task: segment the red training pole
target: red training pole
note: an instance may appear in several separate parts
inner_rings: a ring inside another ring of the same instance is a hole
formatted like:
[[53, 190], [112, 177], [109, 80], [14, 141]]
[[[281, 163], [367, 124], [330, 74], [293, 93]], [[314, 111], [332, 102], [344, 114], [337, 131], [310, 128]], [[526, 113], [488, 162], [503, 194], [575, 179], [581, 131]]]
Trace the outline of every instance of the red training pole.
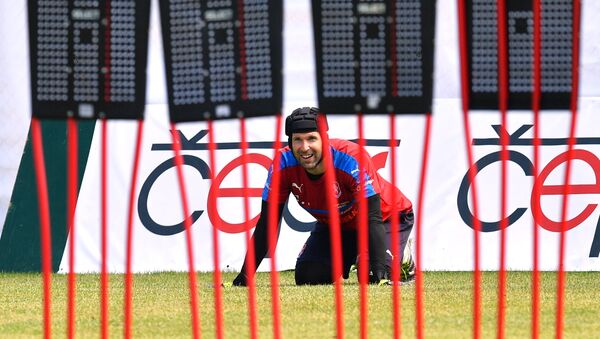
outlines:
[[318, 117], [318, 130], [322, 139], [323, 149], [323, 160], [325, 163], [325, 180], [327, 188], [325, 190], [326, 200], [328, 207], [328, 211], [330, 215], [329, 223], [332, 265], [332, 279], [335, 291], [336, 319], [337, 338], [344, 338], [344, 311], [343, 298], [341, 244], [341, 230], [339, 214], [337, 206], [337, 197], [334, 196], [333, 187], [335, 180], [335, 176], [331, 149], [327, 132], [324, 127], [323, 117], [319, 114]]
[[[256, 267], [255, 258], [255, 250], [254, 245], [251, 241], [249, 219], [250, 221], [247, 163], [247, 150], [248, 146], [246, 142], [245, 120], [242, 116], [240, 119], [241, 129], [241, 147], [243, 163], [242, 169], [242, 173], [244, 200], [245, 230], [248, 251], [247, 254], [249, 259], [247, 262], [247, 278], [249, 309], [250, 333], [252, 339], [257, 339], [257, 320], [255, 282], [255, 271]], [[237, 0], [237, 4], [239, 43], [240, 57], [239, 55], [240, 65], [240, 95], [242, 100], [248, 100], [247, 81], [247, 69], [246, 60], [245, 35], [244, 0]]]
[[75, 214], [78, 191], [78, 126], [77, 121], [71, 117], [67, 119], [67, 229], [69, 236], [68, 250], [69, 254], [68, 282], [67, 313], [67, 338], [75, 338], [76, 318], [75, 306], [76, 304], [76, 285], [75, 262], [75, 239], [76, 235], [75, 228]]
[[368, 257], [368, 243], [367, 216], [368, 212], [367, 205], [367, 201], [365, 196], [366, 170], [366, 153], [364, 149], [365, 145], [364, 132], [364, 118], [362, 112], [358, 112], [358, 123], [359, 165], [359, 169], [358, 214], [359, 221], [358, 224], [358, 230], [357, 234], [358, 238], [359, 268], [358, 272], [359, 276], [360, 296], [360, 337], [364, 339], [368, 338], [368, 278], [369, 266], [370, 261]]
[[279, 297], [279, 277], [277, 269], [276, 253], [278, 217], [278, 208], [281, 172], [280, 167], [281, 154], [279, 150], [281, 146], [280, 136], [282, 127], [282, 118], [280, 112], [276, 117], [276, 129], [274, 146], [272, 194], [268, 206], [268, 246], [271, 259], [271, 294], [272, 306], [273, 328], [273, 337], [276, 339], [281, 339], [281, 322], [280, 315], [281, 309]]
[[248, 301], [250, 328], [250, 335], [252, 339], [256, 339], [258, 336], [258, 327], [257, 329], [258, 315], [256, 309], [256, 297], [255, 274], [256, 267], [254, 243], [251, 241], [250, 228], [249, 222], [250, 218], [249, 191], [248, 193], [249, 181], [247, 167], [248, 160], [247, 153], [248, 146], [246, 136], [245, 118], [241, 117], [240, 120], [242, 161], [243, 161], [242, 172], [244, 207], [245, 232], [248, 251], [247, 272]]
[[471, 143], [471, 131], [469, 119], [469, 88], [470, 84], [468, 76], [468, 69], [469, 65], [467, 51], [467, 26], [465, 1], [459, 0], [457, 1], [459, 28], [460, 62], [461, 68], [461, 88], [462, 104], [463, 126], [465, 133], [465, 141], [468, 159], [468, 176], [472, 189], [472, 199], [474, 219], [473, 221], [474, 233], [474, 263], [473, 286], [473, 338], [481, 338], [481, 282], [480, 259], [480, 237], [481, 223], [479, 219], [477, 192], [477, 188], [475, 179], [476, 169], [474, 165], [473, 149]]
[[39, 206], [41, 244], [41, 259], [43, 279], [43, 297], [44, 331], [44, 337], [48, 339], [51, 338], [51, 281], [52, 265], [51, 260], [52, 256], [51, 251], [51, 235], [49, 201], [47, 187], [47, 181], [44, 156], [43, 151], [43, 143], [40, 122], [37, 118], [33, 117], [31, 121], [32, 145], [33, 155], [36, 177], [36, 182]]
[[126, 248], [125, 279], [124, 306], [124, 338], [132, 338], [132, 323], [133, 319], [132, 315], [133, 297], [133, 284], [132, 263], [133, 241], [133, 228], [135, 201], [135, 197], [136, 185], [138, 176], [141, 151], [141, 146], [143, 138], [143, 120], [139, 119], [137, 122], [137, 126], [136, 143], [134, 156], [133, 169], [130, 188], [128, 211]]
[[420, 180], [417, 210], [417, 214], [415, 227], [416, 235], [416, 262], [415, 273], [416, 295], [416, 326], [417, 338], [421, 339], [425, 337], [425, 326], [424, 299], [423, 277], [422, 270], [422, 231], [425, 189], [430, 145], [431, 124], [432, 120], [431, 113], [426, 113], [426, 120], [424, 141], [423, 156], [421, 168], [421, 176]]
[[173, 142], [174, 158], [176, 166], [178, 182], [180, 190], [184, 217], [184, 224], [188, 257], [188, 274], [190, 298], [192, 329], [193, 338], [197, 339], [201, 338], [200, 318], [197, 307], [198, 303], [198, 297], [196, 285], [196, 274], [194, 264], [194, 256], [192, 235], [191, 228], [191, 218], [190, 218], [186, 187], [183, 172], [183, 168], [184, 161], [181, 152], [181, 147], [179, 133], [174, 123], [171, 123], [171, 129]]
[[[219, 231], [221, 225], [215, 224], [212, 228], [213, 256], [214, 274], [213, 272], [214, 300], [216, 329], [216, 337], [219, 339], [223, 338], [224, 334], [223, 319], [222, 294], [222, 277], [220, 267]], [[216, 145], [214, 139], [213, 121], [208, 119], [209, 153], [209, 159], [211, 171], [210, 170], [211, 180], [211, 186], [214, 181], [216, 169], [216, 160], [215, 151]], [[216, 196], [215, 201], [219, 198]]]
[[[399, 212], [396, 207], [398, 202], [398, 196], [395, 188], [392, 192], [391, 230], [391, 241], [392, 263], [391, 274], [393, 283], [392, 290], [393, 320], [394, 338], [401, 338], [401, 314], [400, 291], [400, 284], [395, 282], [400, 282], [400, 250], [398, 242], [399, 242]], [[397, 161], [396, 158], [396, 138], [395, 115], [392, 111], [389, 115], [390, 121], [390, 143], [389, 141], [391, 169], [390, 168], [391, 183], [393, 187], [397, 187], [396, 170]]]
[[556, 326], [556, 339], [562, 339], [564, 327], [564, 298], [565, 280], [566, 280], [564, 263], [566, 254], [566, 222], [569, 193], [569, 185], [572, 167], [573, 150], [575, 143], [575, 138], [577, 121], [578, 105], [579, 73], [579, 63], [580, 5], [580, 0], [573, 0], [573, 19], [572, 28], [573, 34], [572, 59], [572, 73], [571, 112], [571, 122], [568, 142], [567, 159], [564, 184], [562, 207], [561, 227], [560, 236], [559, 265], [557, 287]]
[[502, 185], [501, 198], [500, 249], [500, 264], [498, 290], [498, 295], [497, 338], [504, 338], [505, 311], [506, 305], [506, 264], [505, 260], [506, 256], [506, 232], [507, 222], [506, 218], [507, 204], [507, 188], [508, 174], [507, 169], [508, 153], [507, 146], [508, 142], [507, 137], [508, 130], [507, 121], [508, 100], [509, 90], [508, 49], [508, 37], [506, 17], [505, 16], [507, 12], [505, 0], [497, 0], [498, 52], [498, 100], [501, 117], [500, 139], [501, 147], [501, 181]]
[[[101, 339], [107, 339], [109, 335], [108, 327], [109, 319], [108, 291], [109, 285], [109, 278], [107, 268], [107, 229], [108, 225], [107, 214], [108, 193], [107, 192], [107, 119], [102, 117], [101, 122], [101, 258], [102, 256], [100, 280], [101, 279], [100, 293], [101, 305]], [[111, 7], [111, 0], [106, 0], [104, 9], [106, 18], [104, 55], [105, 59], [104, 68], [104, 102], [111, 102]]]
[[108, 225], [107, 215], [108, 205], [108, 180], [107, 176], [108, 160], [107, 154], [108, 150], [107, 121], [104, 117], [101, 121], [101, 272], [100, 277], [101, 320], [101, 338], [106, 339], [109, 335], [108, 327], [109, 317], [108, 291], [109, 285], [109, 279], [107, 265], [108, 257], [107, 259]]
[[[534, 146], [533, 153], [534, 166], [533, 170], [534, 178], [534, 183], [537, 182], [539, 163], [539, 152], [540, 140], [539, 136], [540, 122], [541, 86], [541, 0], [533, 0], [533, 12], [534, 18], [533, 22], [534, 28], [533, 41], [534, 45], [533, 56], [534, 54], [533, 65], [533, 80], [532, 107], [534, 118], [534, 138], [533, 142]], [[533, 339], [537, 339], [539, 335], [540, 281], [539, 266], [539, 228], [537, 222], [539, 219], [540, 209], [533, 207], [533, 263], [532, 286], [532, 324], [531, 333]], [[533, 186], [534, 192], [534, 196], [539, 196], [539, 186], [534, 184]]]
[[[391, 239], [392, 264], [391, 275], [393, 283], [392, 290], [392, 302], [393, 308], [392, 312], [393, 320], [393, 328], [394, 338], [401, 338], [401, 315], [400, 292], [399, 281], [400, 283], [400, 273], [399, 269], [400, 265], [400, 251], [398, 243], [399, 221], [399, 212], [396, 208], [398, 201], [397, 193], [394, 188], [392, 194], [391, 229]], [[397, 98], [398, 94], [397, 59], [396, 15], [391, 15], [389, 20], [390, 44], [390, 58], [391, 64], [390, 71], [392, 96]], [[389, 142], [391, 161], [391, 185], [396, 188], [396, 171], [395, 116], [394, 112], [389, 112], [390, 124], [390, 144]], [[396, 13], [396, 1], [390, 1], [390, 13]]]

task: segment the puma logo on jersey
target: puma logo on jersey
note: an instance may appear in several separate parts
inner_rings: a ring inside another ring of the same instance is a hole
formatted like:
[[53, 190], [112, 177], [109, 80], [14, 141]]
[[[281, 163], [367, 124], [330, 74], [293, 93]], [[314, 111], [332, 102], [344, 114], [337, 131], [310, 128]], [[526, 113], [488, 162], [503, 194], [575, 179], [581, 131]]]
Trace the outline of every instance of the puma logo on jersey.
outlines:
[[302, 192], [302, 190], [303, 184], [299, 185], [295, 183], [292, 183], [292, 187], [296, 188], [301, 194]]

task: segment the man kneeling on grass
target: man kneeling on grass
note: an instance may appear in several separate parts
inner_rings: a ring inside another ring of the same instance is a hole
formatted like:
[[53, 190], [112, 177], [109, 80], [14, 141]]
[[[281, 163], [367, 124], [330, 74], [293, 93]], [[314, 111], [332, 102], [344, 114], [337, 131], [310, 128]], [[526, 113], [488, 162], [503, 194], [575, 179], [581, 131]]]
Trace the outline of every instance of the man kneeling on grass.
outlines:
[[[326, 170], [324, 157], [332, 157], [335, 174], [335, 189], [340, 217], [343, 266], [343, 277], [347, 280], [351, 267], [357, 262], [358, 244], [357, 234], [358, 224], [358, 192], [365, 192], [368, 208], [369, 282], [379, 284], [390, 284], [392, 257], [390, 247], [391, 239], [390, 224], [392, 211], [398, 211], [400, 224], [398, 238], [401, 257], [401, 281], [410, 281], [414, 279], [414, 263], [407, 242], [413, 226], [412, 202], [398, 189], [382, 178], [375, 170], [370, 157], [365, 152], [367, 160], [363, 167], [363, 171], [359, 171], [360, 146], [352, 142], [338, 139], [329, 139], [329, 150], [323, 150], [323, 139], [319, 132], [318, 124], [323, 124], [323, 132], [328, 130], [327, 122], [324, 116], [317, 118], [320, 114], [317, 108], [303, 107], [295, 110], [286, 118], [285, 132], [288, 137], [288, 146], [280, 149], [280, 184], [278, 206], [278, 220], [280, 221], [285, 203], [291, 193], [302, 207], [317, 220], [316, 224], [297, 259], [295, 270], [295, 280], [297, 285], [310, 284], [332, 284], [332, 266], [329, 235], [329, 215], [324, 187], [326, 183], [324, 174]], [[268, 203], [271, 191], [273, 176], [273, 168], [271, 168], [263, 191], [261, 212], [253, 237], [255, 249], [255, 263], [257, 268], [267, 252], [267, 235]], [[245, 286], [247, 282], [247, 266], [249, 258], [246, 254], [245, 262], [240, 273], [232, 283], [236, 286]], [[396, 195], [396, 206], [392, 206], [393, 189]], [[365, 181], [364, 190], [360, 189], [360, 181]], [[361, 180], [361, 174], [366, 172], [366, 180]]]

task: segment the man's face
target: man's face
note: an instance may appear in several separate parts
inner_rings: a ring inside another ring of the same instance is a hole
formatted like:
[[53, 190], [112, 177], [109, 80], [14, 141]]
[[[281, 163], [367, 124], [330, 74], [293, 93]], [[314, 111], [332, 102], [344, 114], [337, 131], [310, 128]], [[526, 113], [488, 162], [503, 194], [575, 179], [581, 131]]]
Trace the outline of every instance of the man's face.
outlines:
[[315, 131], [316, 132], [298, 133], [292, 133], [292, 143], [291, 147], [295, 157], [303, 168], [308, 172], [316, 175], [324, 173], [324, 165], [321, 160], [322, 156], [322, 140], [319, 133]]

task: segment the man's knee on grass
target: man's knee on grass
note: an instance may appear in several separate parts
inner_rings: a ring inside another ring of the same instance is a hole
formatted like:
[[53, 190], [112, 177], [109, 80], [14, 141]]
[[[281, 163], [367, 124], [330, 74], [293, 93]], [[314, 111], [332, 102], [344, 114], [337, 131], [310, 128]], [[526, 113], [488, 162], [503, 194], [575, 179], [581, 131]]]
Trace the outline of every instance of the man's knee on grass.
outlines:
[[297, 261], [295, 269], [295, 281], [297, 285], [307, 285], [330, 284], [332, 283], [331, 274], [331, 266], [327, 264], [321, 262], [311, 261]]

